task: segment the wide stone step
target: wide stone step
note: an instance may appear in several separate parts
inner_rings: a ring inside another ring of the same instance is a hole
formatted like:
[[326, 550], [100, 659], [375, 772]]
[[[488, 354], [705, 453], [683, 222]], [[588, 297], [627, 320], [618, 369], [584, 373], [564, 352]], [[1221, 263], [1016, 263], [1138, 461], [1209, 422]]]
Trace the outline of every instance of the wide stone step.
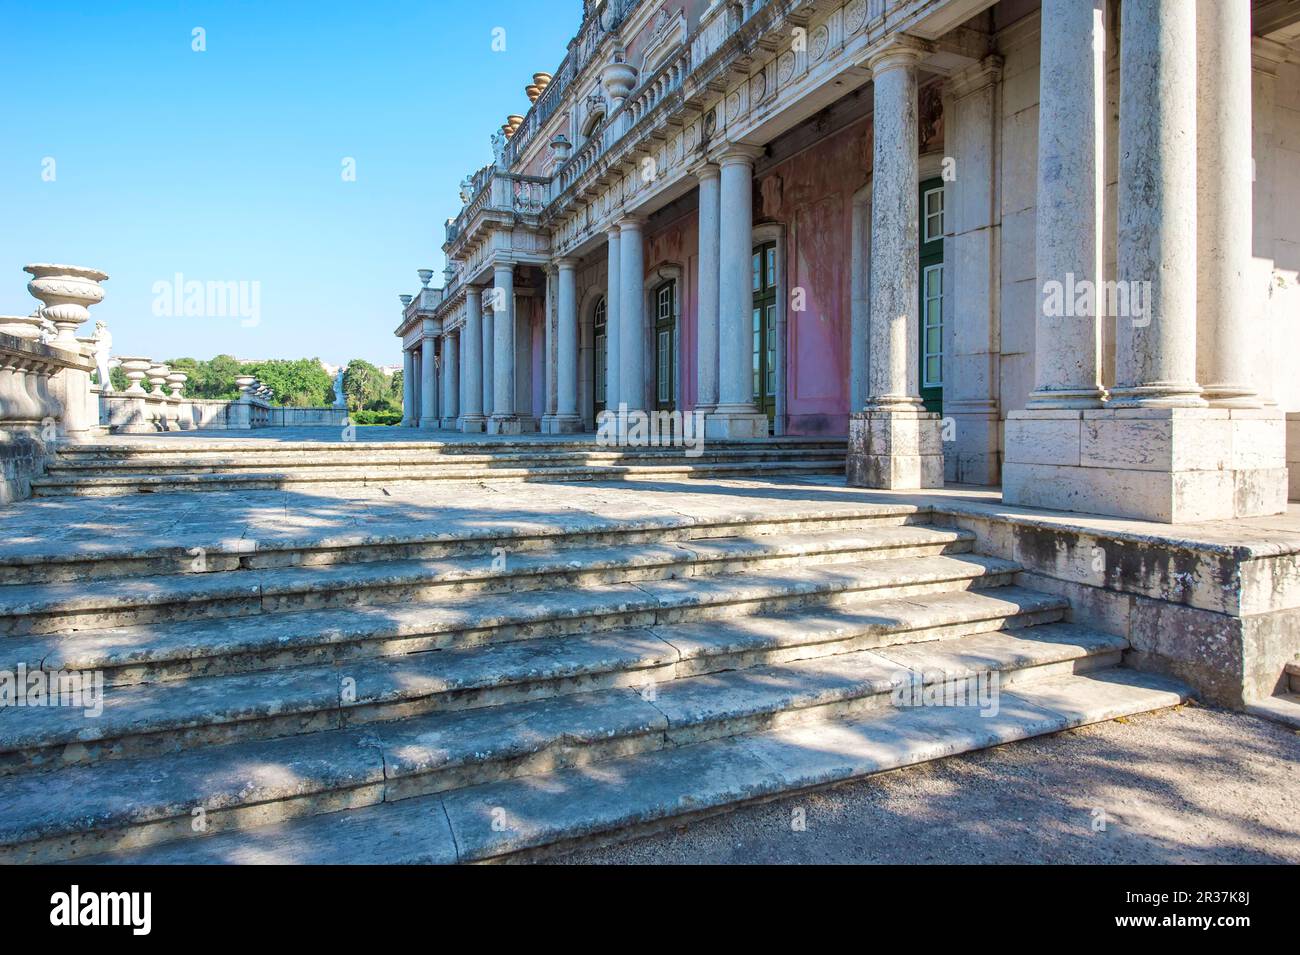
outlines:
[[[464, 650], [446, 650], [357, 662], [342, 668], [332, 665], [112, 688], [105, 693], [102, 713], [92, 719], [70, 707], [31, 708], [0, 722], [0, 773], [163, 754], [199, 745], [291, 735], [431, 713], [501, 705], [600, 689], [668, 682], [689, 676], [780, 663], [1060, 621], [1068, 604], [1063, 598], [1014, 587], [990, 590], [927, 595], [901, 600], [868, 601], [826, 609], [526, 641]], [[965, 651], [980, 645], [970, 637]]]
[[308, 473], [283, 470], [243, 474], [206, 474], [180, 473], [167, 475], [42, 477], [31, 480], [33, 497], [80, 496], [109, 496], [138, 493], [192, 491], [271, 490], [295, 486], [362, 486], [431, 481], [517, 481], [532, 482], [690, 479], [810, 475], [842, 473], [845, 465], [843, 458], [804, 458], [797, 460], [770, 462], [726, 462], [693, 464], [689, 459], [669, 464], [623, 465], [574, 465], [531, 467], [494, 467], [394, 469], [392, 474], [356, 469], [322, 469]]
[[563, 547], [515, 555], [486, 552], [475, 556], [430, 560], [376, 561], [315, 566], [225, 571], [66, 583], [0, 585], [0, 634], [37, 634], [217, 617], [243, 617], [317, 609], [451, 598], [472, 594], [591, 586], [841, 562], [968, 552], [974, 537], [970, 532], [914, 525], [825, 531], [791, 535], [717, 538], [611, 547]]
[[341, 471], [370, 470], [379, 473], [396, 473], [396, 469], [511, 468], [598, 464], [632, 464], [748, 462], [769, 462], [831, 457], [829, 449], [775, 448], [704, 449], [690, 455], [682, 448], [593, 448], [578, 450], [443, 454], [403, 453], [400, 448], [386, 451], [355, 452], [348, 454], [289, 456], [273, 452], [219, 456], [119, 457], [59, 457], [47, 469], [48, 476], [100, 476], [241, 473], [253, 470], [293, 473], [335, 468]]
[[[600, 769], [579, 774], [589, 779], [623, 771], [605, 760], [687, 749], [723, 737], [752, 734], [751, 741], [793, 738], [827, 756], [827, 743], [850, 726], [866, 740], [888, 736], [891, 720], [950, 708], [923, 706], [894, 709], [896, 687], [909, 686], [923, 702], [922, 682], [965, 681], [998, 671], [999, 683], [955, 683], [954, 687], [984, 686], [977, 709], [960, 708], [966, 718], [1001, 743], [1008, 711], [1023, 720], [1028, 703], [1044, 733], [1067, 727], [1071, 693], [1060, 689], [1033, 694], [1034, 681], [1114, 663], [1125, 643], [1120, 639], [1073, 626], [1053, 625], [1044, 628], [844, 654], [812, 660], [682, 679], [655, 685], [654, 692], [625, 688], [459, 712], [433, 714], [397, 722], [286, 739], [205, 748], [158, 759], [129, 760], [0, 778], [0, 862], [50, 861], [186, 838], [198, 830], [208, 834], [438, 792], [463, 805], [483, 805], [463, 787], [485, 782], [521, 785], [526, 792], [555, 780], [534, 775], [601, 762]], [[1132, 693], [1089, 703], [1099, 720], [1132, 711]], [[535, 825], [545, 816], [529, 813], [520, 796], [495, 788], [505, 799], [493, 805]], [[922, 729], [939, 756], [960, 747], [960, 733], [938, 740]], [[1144, 708], [1179, 702], [1179, 693], [1148, 691], [1140, 697], [1160, 700]], [[511, 852], [556, 839], [505, 842]]]
[[[233, 536], [229, 525], [183, 532], [171, 527], [155, 531], [149, 526], [133, 527], [130, 535], [94, 535], [47, 541], [42, 534], [40, 515], [29, 515], [26, 524], [0, 545], [0, 585], [85, 581], [99, 579], [196, 573], [201, 566], [211, 573], [231, 570], [315, 566], [390, 560], [429, 560], [490, 555], [499, 547], [509, 556], [564, 547], [620, 547], [728, 537], [764, 537], [927, 523], [930, 510], [914, 505], [850, 505], [792, 508], [779, 514], [761, 510], [690, 516], [674, 512], [626, 513], [615, 518], [562, 510], [556, 514], [508, 512], [485, 510], [417, 520], [396, 516], [386, 521], [368, 521], [362, 529], [321, 533], [319, 515], [307, 506]], [[169, 499], [160, 498], [149, 501], [165, 508]], [[482, 493], [478, 486], [470, 486], [465, 494]]]
[[481, 593], [443, 600], [210, 619], [178, 620], [56, 634], [6, 638], [10, 659], [53, 671], [100, 670], [108, 683], [126, 684], [322, 663], [631, 627], [648, 627], [774, 611], [828, 606], [863, 599], [882, 599], [1000, 587], [1012, 583], [1020, 565], [1000, 559], [964, 554], [821, 565], [606, 585], [597, 589], [572, 587], [531, 591], [525, 600], [516, 593]]
[[[225, 458], [271, 455], [278, 459], [339, 457], [350, 460], [354, 455], [389, 454], [418, 455], [431, 458], [470, 455], [498, 455], [565, 452], [622, 451], [681, 453], [681, 448], [634, 448], [602, 447], [593, 437], [578, 439], [536, 436], [524, 439], [499, 438], [450, 441], [362, 441], [344, 442], [308, 441], [284, 442], [241, 436], [234, 439], [214, 440], [175, 436], [126, 442], [108, 440], [62, 447], [57, 454], [59, 461], [118, 460], [130, 459], [189, 462], [215, 457]], [[753, 439], [708, 439], [704, 446], [709, 449], [747, 451], [760, 450], [845, 451], [846, 439], [788, 436]]]

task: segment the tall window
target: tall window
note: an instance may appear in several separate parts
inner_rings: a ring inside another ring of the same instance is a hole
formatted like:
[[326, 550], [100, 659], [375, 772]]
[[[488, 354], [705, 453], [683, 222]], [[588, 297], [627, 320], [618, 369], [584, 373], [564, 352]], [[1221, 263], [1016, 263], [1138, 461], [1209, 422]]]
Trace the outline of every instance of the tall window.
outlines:
[[595, 409], [597, 413], [607, 408], [607, 304], [606, 299], [603, 295], [598, 300], [595, 307], [593, 323], [594, 327], [594, 399]]
[[675, 405], [675, 393], [677, 356], [676, 281], [671, 280], [656, 287], [654, 294], [655, 318], [655, 386], [656, 408], [662, 410], [672, 410]]
[[770, 423], [774, 420], [777, 373], [776, 325], [777, 287], [776, 242], [768, 242], [754, 248], [752, 256], [753, 311], [752, 316], [752, 384], [754, 401], [757, 408], [767, 414]]
[[944, 325], [945, 317], [943, 243], [945, 209], [944, 204], [945, 195], [942, 180], [934, 179], [922, 183], [920, 192], [919, 299], [919, 373], [921, 397], [927, 411], [942, 412], [944, 364]]

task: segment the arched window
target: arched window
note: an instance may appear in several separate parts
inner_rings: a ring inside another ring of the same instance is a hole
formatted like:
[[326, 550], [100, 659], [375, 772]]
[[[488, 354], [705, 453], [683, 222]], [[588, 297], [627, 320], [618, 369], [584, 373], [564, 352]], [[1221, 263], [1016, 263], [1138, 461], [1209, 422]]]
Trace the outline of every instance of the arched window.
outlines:
[[605, 295], [597, 300], [593, 317], [594, 339], [594, 379], [595, 385], [594, 400], [596, 414], [606, 409], [607, 402], [607, 304]]

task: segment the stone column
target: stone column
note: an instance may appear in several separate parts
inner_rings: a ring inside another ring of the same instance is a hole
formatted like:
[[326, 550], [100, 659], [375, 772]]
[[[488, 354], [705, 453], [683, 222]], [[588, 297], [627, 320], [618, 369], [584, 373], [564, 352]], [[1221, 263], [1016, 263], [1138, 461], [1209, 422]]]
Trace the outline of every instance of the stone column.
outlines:
[[515, 303], [513, 273], [513, 264], [497, 264], [494, 270], [493, 359], [493, 412], [488, 423], [488, 433], [514, 435], [521, 433], [515, 405]]
[[611, 415], [617, 413], [622, 394], [620, 385], [621, 337], [621, 289], [620, 234], [616, 224], [607, 232], [607, 247], [608, 253], [606, 299], [606, 379], [607, 389], [604, 397], [606, 409]]
[[1262, 406], [1253, 379], [1257, 330], [1262, 317], [1254, 312], [1250, 284], [1252, 261], [1252, 57], [1249, 3], [1198, 0], [1196, 8], [1197, 52], [1197, 239], [1197, 370], [1211, 407], [1256, 408]]
[[620, 354], [620, 405], [626, 404], [628, 412], [645, 411], [645, 326], [643, 228], [644, 220], [637, 216], [626, 216], [620, 222], [620, 340], [619, 344]]
[[440, 371], [443, 383], [442, 427], [448, 429], [459, 429], [459, 373], [458, 334], [454, 332], [446, 332], [443, 337], [443, 351]]
[[753, 299], [752, 276], [753, 232], [752, 194], [754, 161], [764, 153], [761, 147], [734, 144], [726, 147], [719, 157], [720, 175], [719, 192], [718, 369], [718, 404], [706, 420], [706, 436], [721, 439], [765, 437], [769, 434], [767, 416], [758, 412], [753, 400], [752, 363], [752, 323]]
[[493, 375], [494, 365], [494, 315], [492, 311], [485, 309], [482, 314], [481, 341], [481, 376], [483, 411], [485, 417], [484, 430], [486, 430], [487, 418], [492, 414], [494, 397]]
[[557, 406], [556, 382], [558, 359], [555, 324], [557, 305], [557, 293], [556, 288], [557, 276], [554, 264], [544, 266], [545, 286], [543, 304], [543, 360], [542, 364], [543, 380], [543, 412], [540, 422], [540, 432], [551, 433], [554, 429], [554, 422]]
[[[1102, 141], [1104, 92], [1104, 12], [1102, 0], [1042, 0], [1036, 218], [1036, 264], [1038, 304], [1035, 333], [1035, 388], [1026, 405], [1031, 409], [1080, 409], [1101, 407], [1099, 311], [1105, 299], [1094, 294], [1102, 277], [1101, 258], [1103, 171]], [[1079, 310], [1075, 289], [1093, 289], [1092, 303]]]
[[[1112, 393], [1111, 408], [1192, 408], [1205, 406], [1196, 379], [1196, 292], [1197, 288], [1196, 217], [1196, 22], [1187, 0], [1134, 0], [1123, 4], [1121, 12], [1121, 81], [1118, 282], [1129, 291], [1130, 314], [1119, 316], [1117, 335], [1116, 386]], [[1131, 304], [1140, 293], [1146, 314]]]
[[939, 415], [925, 412], [919, 396], [918, 259], [918, 165], [917, 62], [925, 48], [920, 42], [904, 36], [868, 60], [874, 83], [874, 122], [871, 232], [868, 397], [865, 410], [851, 415], [847, 475], [850, 485], [886, 488], [914, 488], [943, 486], [943, 458]]
[[417, 417], [414, 395], [415, 388], [414, 375], [414, 358], [411, 350], [403, 348], [403, 416], [401, 422], [402, 427], [412, 427]]
[[426, 430], [432, 430], [439, 427], [438, 407], [438, 371], [435, 359], [436, 353], [435, 322], [431, 319], [425, 319], [423, 323], [423, 337], [421, 341], [421, 409], [419, 427]]
[[714, 163], [703, 162], [691, 170], [699, 182], [698, 238], [697, 371], [697, 397], [696, 410], [706, 414], [714, 412], [718, 401], [719, 293], [720, 191], [720, 170]]
[[486, 420], [483, 413], [483, 362], [482, 358], [483, 338], [482, 294], [480, 289], [470, 285], [466, 290], [466, 316], [463, 328], [461, 353], [462, 369], [461, 428], [466, 433], [483, 432]]
[[576, 259], [562, 258], [557, 261], [557, 348], [556, 379], [557, 401], [553, 430], [557, 433], [572, 433], [582, 429], [582, 421], [578, 413], [578, 327], [576, 273]]
[[[1004, 471], [1004, 501], [1016, 504], [1051, 507], [1171, 523], [1220, 520], [1280, 513], [1286, 508], [1284, 436], [1282, 416], [1262, 409], [1207, 407], [1196, 379], [1198, 269], [1232, 267], [1209, 264], [1213, 256], [1197, 255], [1198, 229], [1218, 234], [1225, 212], [1211, 206], [1209, 223], [1197, 223], [1197, 25], [1192, 0], [1124, 0], [1121, 8], [1118, 227], [1116, 274], [1116, 385], [1105, 408], [1076, 410], [1077, 420], [1067, 420], [1061, 410], [1012, 414], [1008, 421], [1008, 458]], [[1224, 23], [1212, 28], [1215, 45], [1231, 45]], [[1200, 114], [1200, 122], [1216, 123], [1213, 110]], [[1033, 420], [1034, 414], [1057, 416], [1053, 423]], [[1059, 432], [1049, 441], [1044, 425], [1053, 424]], [[1022, 449], [1013, 463], [1011, 448]]]

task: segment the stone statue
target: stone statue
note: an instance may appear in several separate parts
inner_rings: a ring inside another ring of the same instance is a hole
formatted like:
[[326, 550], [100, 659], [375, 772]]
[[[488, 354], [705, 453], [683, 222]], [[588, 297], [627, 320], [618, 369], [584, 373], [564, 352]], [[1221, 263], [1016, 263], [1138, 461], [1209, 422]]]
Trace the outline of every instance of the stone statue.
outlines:
[[104, 320], [96, 320], [94, 336], [94, 356], [102, 395], [114, 392], [110, 376], [109, 361], [111, 351], [112, 337]]

